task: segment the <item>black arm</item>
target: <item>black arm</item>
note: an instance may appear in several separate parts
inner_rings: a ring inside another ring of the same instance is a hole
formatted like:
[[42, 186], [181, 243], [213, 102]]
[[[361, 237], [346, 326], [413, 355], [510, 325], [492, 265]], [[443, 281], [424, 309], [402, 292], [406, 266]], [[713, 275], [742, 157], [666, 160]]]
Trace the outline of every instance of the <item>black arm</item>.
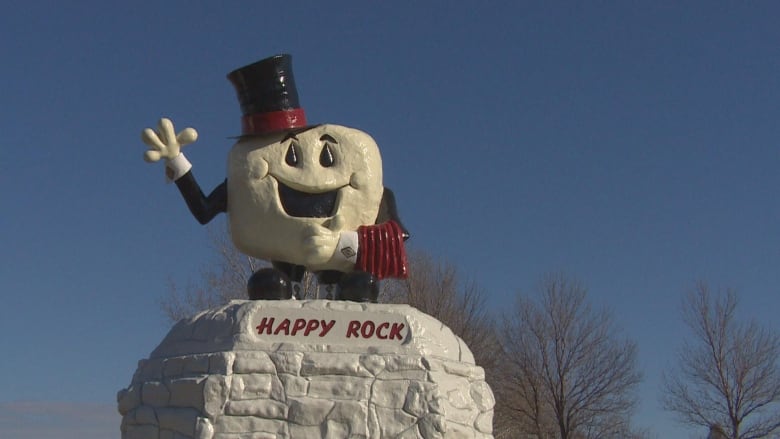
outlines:
[[410, 236], [408, 231], [401, 221], [397, 211], [395, 197], [392, 191], [388, 188], [384, 188], [383, 196], [380, 203], [378, 215], [376, 220], [376, 224], [380, 224], [385, 222], [391, 220], [398, 224], [402, 230], [404, 240], [407, 240]]
[[175, 182], [185, 201], [192, 214], [200, 224], [206, 224], [218, 214], [227, 211], [227, 191], [226, 180], [219, 185], [206, 197], [201, 190], [191, 171], [189, 171], [178, 179]]

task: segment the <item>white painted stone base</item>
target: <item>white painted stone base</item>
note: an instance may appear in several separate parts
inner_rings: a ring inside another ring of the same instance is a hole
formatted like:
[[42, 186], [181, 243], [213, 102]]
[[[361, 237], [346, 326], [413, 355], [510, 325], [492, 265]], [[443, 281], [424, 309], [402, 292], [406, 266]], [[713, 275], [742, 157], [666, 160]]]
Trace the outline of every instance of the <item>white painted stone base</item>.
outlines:
[[152, 439], [379, 438], [492, 438], [493, 395], [485, 381], [483, 369], [475, 365], [469, 348], [442, 323], [408, 306], [314, 300], [310, 301], [237, 301], [178, 323], [146, 361], [142, 359], [129, 387], [118, 392], [118, 408], [122, 417], [122, 439]]

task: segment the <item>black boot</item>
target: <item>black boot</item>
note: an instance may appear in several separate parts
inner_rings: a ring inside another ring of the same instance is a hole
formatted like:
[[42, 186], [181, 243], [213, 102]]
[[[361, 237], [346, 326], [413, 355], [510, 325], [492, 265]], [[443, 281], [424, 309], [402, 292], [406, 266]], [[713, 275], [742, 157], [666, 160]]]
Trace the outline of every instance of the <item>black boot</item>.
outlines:
[[[320, 291], [319, 297], [328, 300], [338, 300], [339, 283], [344, 275], [343, 272], [332, 270], [325, 270], [317, 273], [317, 277]], [[324, 297], [322, 296], [324, 291]]]
[[287, 275], [280, 271], [274, 268], [264, 268], [255, 272], [250, 278], [247, 284], [247, 292], [251, 300], [283, 300], [290, 299], [292, 295], [291, 283]]
[[379, 291], [379, 281], [372, 274], [360, 271], [356, 271], [344, 275], [339, 282], [339, 288], [336, 299], [339, 300], [345, 300], [359, 302], [364, 302], [377, 303]]
[[290, 281], [290, 288], [292, 292], [292, 296], [296, 299], [303, 299], [306, 293], [303, 289], [302, 281], [307, 268], [303, 266], [277, 261], [272, 261], [272, 266], [286, 275]]

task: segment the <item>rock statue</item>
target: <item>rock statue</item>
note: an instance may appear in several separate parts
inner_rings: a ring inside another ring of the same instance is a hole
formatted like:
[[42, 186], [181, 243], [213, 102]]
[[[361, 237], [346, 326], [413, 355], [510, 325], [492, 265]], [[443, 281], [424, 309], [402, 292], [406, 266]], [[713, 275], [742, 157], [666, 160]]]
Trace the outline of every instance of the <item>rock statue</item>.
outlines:
[[466, 344], [441, 322], [409, 306], [323, 300], [257, 301], [234, 301], [178, 322], [147, 359], [141, 360], [129, 386], [117, 392], [118, 409], [122, 417], [122, 439], [168, 438], [173, 439], [313, 439], [492, 439], [492, 423], [495, 401], [482, 368], [474, 364], [474, 358]]
[[410, 236], [399, 218], [393, 193], [383, 186], [381, 158], [376, 142], [366, 133], [356, 129], [332, 124], [309, 125], [300, 104], [292, 70], [291, 56], [284, 54], [267, 58], [229, 73], [227, 77], [236, 89], [242, 112], [242, 131], [227, 158], [227, 179], [206, 197], [194, 177], [190, 165], [180, 148], [197, 140], [197, 132], [189, 127], [177, 133], [170, 119], [161, 119], [156, 130], [145, 128], [141, 138], [149, 147], [144, 156], [147, 162], [165, 161], [167, 177], [175, 183], [196, 219], [204, 225], [221, 212], [227, 213], [230, 233], [235, 246], [247, 255], [272, 261], [272, 268], [258, 270], [249, 280], [247, 288], [251, 299], [288, 299], [300, 293], [300, 282], [306, 269], [315, 273], [331, 299], [377, 302], [379, 280], [386, 277], [406, 278], [408, 271], [404, 242]]
[[[220, 213], [226, 213], [234, 246], [249, 256], [270, 260], [272, 267], [256, 271], [246, 286], [251, 300], [236, 300], [179, 321], [147, 359], [141, 360], [129, 386], [117, 393], [123, 439], [173, 438], [188, 439], [293, 438], [492, 439], [493, 395], [467, 344], [441, 322], [407, 305], [377, 304], [379, 279], [409, 275], [404, 244], [409, 235], [399, 218], [393, 193], [383, 186], [381, 158], [376, 142], [365, 132], [336, 124], [309, 125], [300, 106], [289, 55], [276, 55], [231, 72], [228, 77], [237, 92], [243, 116], [241, 133], [227, 157], [227, 179], [205, 196], [180, 148], [196, 141], [198, 132], [189, 127], [177, 133], [171, 120], [161, 119], [156, 130], [146, 128], [141, 137], [149, 147], [144, 156], [148, 162], [164, 161], [167, 178], [174, 181], [195, 218], [204, 225]], [[306, 270], [315, 273], [329, 300], [278, 300], [300, 298], [300, 283]]]

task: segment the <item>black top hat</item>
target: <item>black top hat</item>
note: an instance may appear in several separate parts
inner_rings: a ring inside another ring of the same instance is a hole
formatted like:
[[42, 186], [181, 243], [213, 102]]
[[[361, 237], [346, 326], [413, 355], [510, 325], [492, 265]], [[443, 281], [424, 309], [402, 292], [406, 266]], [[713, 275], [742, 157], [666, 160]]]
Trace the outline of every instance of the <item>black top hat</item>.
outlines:
[[230, 72], [227, 77], [236, 90], [242, 111], [242, 135], [260, 135], [290, 129], [306, 127], [306, 120], [304, 110], [300, 107], [292, 69], [292, 57], [288, 54], [280, 54], [262, 60]]

